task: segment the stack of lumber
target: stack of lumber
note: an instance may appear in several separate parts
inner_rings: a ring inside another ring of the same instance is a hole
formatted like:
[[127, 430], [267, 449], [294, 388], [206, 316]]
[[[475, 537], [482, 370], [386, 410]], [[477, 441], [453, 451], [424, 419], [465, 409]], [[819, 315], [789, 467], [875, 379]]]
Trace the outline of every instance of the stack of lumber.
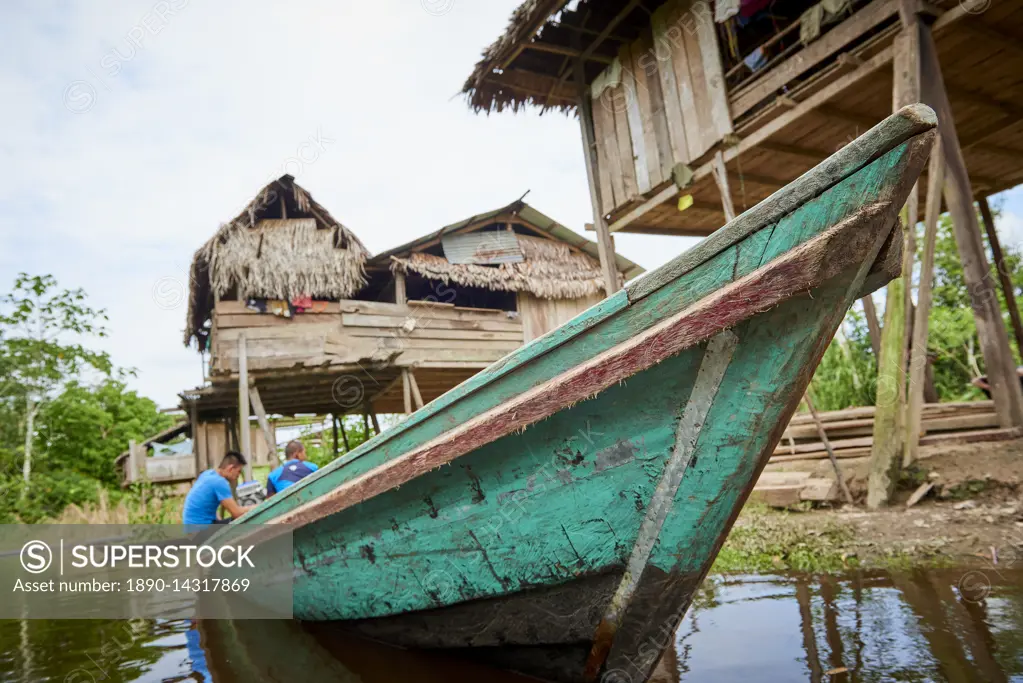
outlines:
[[[924, 404], [920, 445], [954, 442], [960, 443], [1011, 438], [1016, 435], [1014, 430], [1000, 429], [992, 401]], [[874, 407], [858, 407], [843, 410], [820, 413], [821, 422], [837, 458], [849, 458], [869, 455], [873, 443]], [[771, 463], [828, 458], [827, 452], [810, 413], [798, 413], [791, 420], [771, 459]]]
[[[920, 442], [921, 446], [1001, 440], [1022, 436], [1019, 428], [1001, 429], [991, 400], [984, 401], [924, 404]], [[859, 407], [819, 413], [823, 428], [837, 459], [841, 461], [869, 456], [873, 445], [874, 407]], [[786, 506], [802, 500], [838, 500], [838, 493], [834, 478], [814, 477], [808, 472], [765, 471], [755, 487], [756, 497], [771, 505]], [[827, 460], [828, 453], [818, 433], [817, 427], [810, 413], [796, 413], [768, 463], [775, 464], [804, 461]]]

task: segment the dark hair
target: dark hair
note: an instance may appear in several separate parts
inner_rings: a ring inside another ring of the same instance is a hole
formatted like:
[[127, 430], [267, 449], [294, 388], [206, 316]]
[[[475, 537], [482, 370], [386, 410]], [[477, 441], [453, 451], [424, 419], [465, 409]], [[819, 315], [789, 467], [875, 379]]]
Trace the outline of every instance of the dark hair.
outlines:
[[219, 467], [225, 467], [235, 465], [239, 465], [243, 466], [247, 464], [247, 460], [243, 454], [237, 451], [228, 451], [220, 463]]
[[285, 449], [285, 456], [289, 459], [293, 456], [305, 450], [304, 445], [300, 441], [296, 440], [291, 440], [287, 445]]

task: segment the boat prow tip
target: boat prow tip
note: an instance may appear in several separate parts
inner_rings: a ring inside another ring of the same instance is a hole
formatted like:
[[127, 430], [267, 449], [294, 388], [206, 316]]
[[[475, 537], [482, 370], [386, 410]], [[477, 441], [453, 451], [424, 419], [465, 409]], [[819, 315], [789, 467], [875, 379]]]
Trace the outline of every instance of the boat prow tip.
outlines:
[[903, 118], [920, 127], [931, 128], [937, 127], [938, 123], [937, 115], [933, 109], [927, 105], [917, 102], [903, 107], [893, 115]]

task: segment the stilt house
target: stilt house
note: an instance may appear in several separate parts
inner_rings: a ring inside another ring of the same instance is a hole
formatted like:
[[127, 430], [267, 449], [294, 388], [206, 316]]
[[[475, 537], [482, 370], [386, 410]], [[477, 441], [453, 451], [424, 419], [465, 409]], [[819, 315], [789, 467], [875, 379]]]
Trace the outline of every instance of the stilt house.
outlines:
[[[942, 145], [907, 205], [904, 218], [915, 227], [918, 215], [926, 215], [923, 268], [911, 349], [909, 283], [899, 277], [888, 287], [888, 300], [904, 299], [904, 306], [887, 306], [883, 333], [869, 296], [863, 299], [884, 376], [878, 383], [901, 388], [875, 436], [875, 446], [891, 450], [880, 459], [894, 463], [904, 440], [895, 425], [909, 423], [906, 460], [912, 461], [920, 418], [920, 397], [924, 369], [935, 228], [943, 201], [952, 218], [1001, 427], [1023, 426], [1023, 396], [994, 288], [1001, 286], [1009, 305], [1017, 347], [1023, 350], [1023, 328], [987, 204], [987, 196], [1023, 182], [1023, 0], [973, 0], [794, 0], [527, 0], [514, 13], [506, 32], [489, 46], [463, 86], [471, 108], [488, 112], [532, 106], [578, 112], [597, 237], [604, 265], [611, 263], [614, 232], [704, 236], [804, 173], [896, 109], [915, 101], [930, 105], [938, 114]], [[908, 230], [901, 273], [913, 272], [915, 230]], [[977, 200], [997, 268], [990, 269], [973, 201]], [[613, 274], [605, 267], [608, 287], [614, 287]]]
[[[520, 201], [450, 226], [372, 258], [359, 240], [287, 175], [265, 187], [246, 208], [196, 252], [191, 271], [191, 293], [184, 340], [208, 356], [208, 385], [182, 394], [183, 403], [195, 424], [226, 422], [227, 445], [253, 453], [249, 431], [236, 429], [253, 411], [262, 426], [270, 414], [362, 414], [376, 422], [375, 414], [408, 412], [437, 397], [524, 343], [563, 323], [606, 295], [597, 246]], [[616, 258], [616, 286], [643, 270], [623, 257]]]

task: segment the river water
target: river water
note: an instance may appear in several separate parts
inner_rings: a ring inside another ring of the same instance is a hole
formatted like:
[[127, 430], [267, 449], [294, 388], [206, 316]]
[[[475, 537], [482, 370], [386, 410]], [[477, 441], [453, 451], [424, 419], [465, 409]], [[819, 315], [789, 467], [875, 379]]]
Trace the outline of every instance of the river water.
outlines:
[[[1023, 682], [1023, 571], [992, 567], [970, 570], [947, 570], [896, 574], [869, 572], [822, 576], [793, 574], [710, 577], [703, 585], [653, 678], [658, 683], [689, 681], [705, 683], [809, 681], [952, 681]], [[400, 651], [356, 639], [321, 641], [293, 622], [193, 624], [186, 622], [44, 621], [0, 621], [0, 681], [82, 683], [136, 681], [204, 681], [249, 683], [328, 680], [370, 683], [516, 681], [527, 679], [426, 653]]]

